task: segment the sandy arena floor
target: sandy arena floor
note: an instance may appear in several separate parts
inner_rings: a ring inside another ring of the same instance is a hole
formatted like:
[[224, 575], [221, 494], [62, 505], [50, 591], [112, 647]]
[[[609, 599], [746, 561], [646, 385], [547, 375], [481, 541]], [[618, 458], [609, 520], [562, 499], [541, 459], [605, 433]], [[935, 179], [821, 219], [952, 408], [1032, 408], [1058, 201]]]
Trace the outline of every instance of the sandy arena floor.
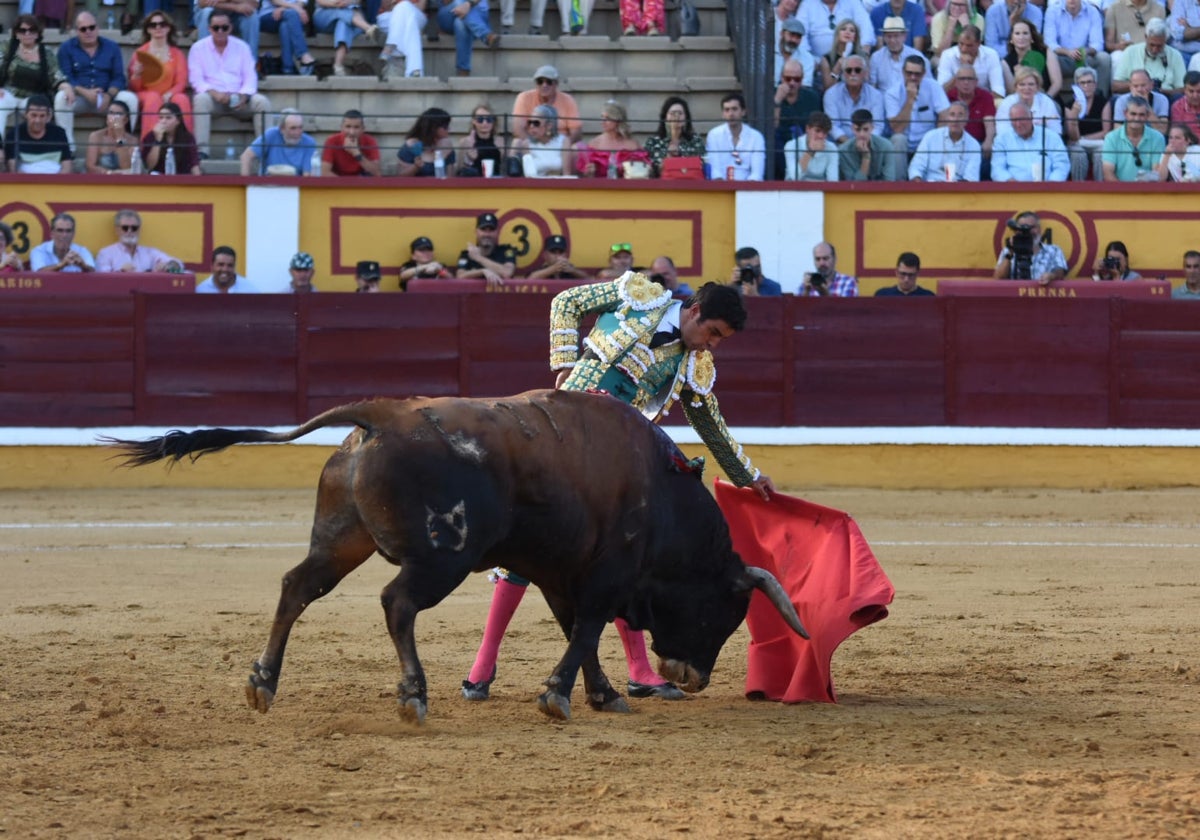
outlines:
[[[708, 691], [680, 703], [633, 699], [631, 715], [601, 715], [586, 708], [577, 690], [570, 724], [543, 718], [533, 700], [564, 644], [540, 597], [527, 598], [507, 639], [490, 703], [469, 704], [458, 694], [480, 634], [490, 588], [479, 574], [418, 622], [420, 649], [430, 682], [430, 716], [422, 729], [401, 723], [393, 699], [398, 670], [377, 597], [393, 568], [375, 558], [311, 608], [293, 632], [276, 706], [265, 716], [246, 708], [242, 685], [265, 640], [282, 574], [304, 556], [313, 500], [310, 491], [0, 492], [0, 834], [9, 837], [456, 837], [469, 836], [779, 838], [1200, 837], [1200, 522], [1200, 491], [1108, 492], [807, 492], [808, 499], [853, 512], [898, 591], [890, 618], [848, 639], [833, 660], [841, 704], [786, 706], [743, 699], [745, 630], [726, 646]], [[601, 657], [614, 680], [625, 677], [616, 634], [604, 637]]]

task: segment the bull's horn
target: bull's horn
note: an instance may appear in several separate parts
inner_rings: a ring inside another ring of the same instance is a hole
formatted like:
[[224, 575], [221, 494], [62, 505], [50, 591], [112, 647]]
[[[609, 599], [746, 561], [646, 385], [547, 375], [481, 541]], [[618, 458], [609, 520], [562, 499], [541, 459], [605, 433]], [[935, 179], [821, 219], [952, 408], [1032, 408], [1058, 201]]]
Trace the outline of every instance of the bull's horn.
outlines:
[[770, 572], [758, 567], [746, 566], [746, 574], [753, 586], [763, 592], [780, 613], [787, 624], [798, 634], [803, 638], [808, 639], [809, 635], [803, 626], [796, 610], [779, 581]]

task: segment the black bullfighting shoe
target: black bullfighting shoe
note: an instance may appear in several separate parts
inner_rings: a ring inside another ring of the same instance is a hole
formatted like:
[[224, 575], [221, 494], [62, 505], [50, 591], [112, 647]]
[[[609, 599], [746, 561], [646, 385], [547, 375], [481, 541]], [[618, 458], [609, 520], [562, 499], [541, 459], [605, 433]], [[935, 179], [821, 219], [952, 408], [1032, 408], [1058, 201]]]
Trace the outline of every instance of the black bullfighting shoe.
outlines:
[[496, 677], [496, 668], [494, 667], [491, 676], [486, 680], [475, 683], [465, 680], [462, 683], [462, 694], [465, 699], [471, 701], [485, 701], [489, 699], [490, 686]]
[[630, 680], [628, 684], [628, 696], [635, 698], [657, 697], [665, 700], [680, 700], [685, 698], [686, 694], [671, 682], [655, 685], [644, 684]]

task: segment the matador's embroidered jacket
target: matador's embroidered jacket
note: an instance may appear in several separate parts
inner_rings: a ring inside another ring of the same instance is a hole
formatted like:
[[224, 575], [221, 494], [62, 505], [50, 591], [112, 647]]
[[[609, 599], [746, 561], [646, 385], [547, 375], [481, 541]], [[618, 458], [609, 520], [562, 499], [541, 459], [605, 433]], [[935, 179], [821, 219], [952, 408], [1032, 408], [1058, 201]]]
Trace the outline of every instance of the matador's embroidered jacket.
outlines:
[[[550, 357], [552, 370], [573, 369], [562, 388], [570, 390], [602, 389], [635, 406], [654, 421], [664, 418], [677, 400], [682, 403], [686, 417], [732, 481], [742, 487], [751, 483], [761, 475], [732, 437], [722, 417], [713, 391], [716, 375], [712, 354], [707, 350], [687, 351], [678, 337], [655, 347], [650, 346], [659, 326], [675, 309], [673, 320], [678, 323], [679, 302], [672, 299], [671, 293], [639, 273], [627, 272], [615, 281], [576, 287], [557, 294], [551, 304]], [[588, 313], [602, 313], [590, 334], [583, 340], [584, 352], [580, 357], [579, 326]]]

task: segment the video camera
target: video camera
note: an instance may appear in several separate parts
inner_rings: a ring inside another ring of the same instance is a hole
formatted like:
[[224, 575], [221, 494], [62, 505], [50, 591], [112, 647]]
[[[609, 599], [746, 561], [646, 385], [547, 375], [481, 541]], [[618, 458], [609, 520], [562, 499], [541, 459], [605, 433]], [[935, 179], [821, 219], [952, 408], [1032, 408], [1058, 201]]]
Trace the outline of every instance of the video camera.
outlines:
[[1013, 235], [1005, 240], [1005, 244], [1011, 255], [1011, 279], [1031, 280], [1032, 261], [1035, 249], [1035, 242], [1034, 227], [1026, 224], [1019, 224], [1010, 218], [1007, 222], [1007, 228], [1013, 231]]

